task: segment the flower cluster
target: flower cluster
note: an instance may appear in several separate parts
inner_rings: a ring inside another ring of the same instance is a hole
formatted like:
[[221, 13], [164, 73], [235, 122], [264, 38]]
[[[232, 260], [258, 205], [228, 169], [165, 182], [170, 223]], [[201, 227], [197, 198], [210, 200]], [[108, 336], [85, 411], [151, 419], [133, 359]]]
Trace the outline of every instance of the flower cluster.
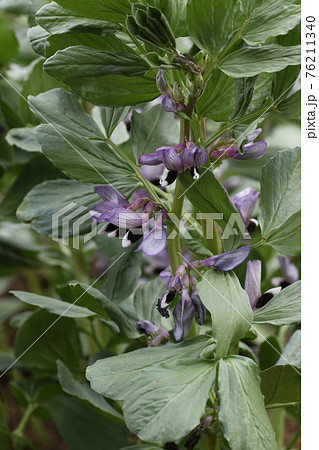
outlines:
[[178, 293], [181, 293], [181, 298], [175, 306], [173, 312], [174, 319], [175, 321], [174, 336], [177, 341], [183, 340], [188, 334], [191, 328], [196, 311], [198, 315], [198, 324], [201, 325], [204, 323], [206, 315], [206, 310], [199, 296], [197, 286], [197, 282], [196, 278], [188, 275], [186, 267], [182, 264], [173, 275], [170, 270], [163, 270], [160, 275], [167, 289], [161, 296], [158, 301], [157, 308], [162, 316], [168, 318], [169, 316], [168, 308], [171, 302], [174, 300]]
[[145, 166], [154, 166], [164, 164], [165, 168], [167, 169], [160, 181], [160, 185], [164, 187], [173, 183], [176, 179], [178, 174], [183, 172], [186, 168], [190, 169], [191, 174], [194, 179], [198, 179], [199, 175], [198, 168], [208, 162], [208, 157], [206, 149], [203, 147], [199, 147], [189, 140], [185, 145], [183, 143], [173, 147], [169, 146], [164, 146], [157, 149], [155, 153], [139, 156], [138, 161], [141, 164]]
[[[122, 247], [127, 247], [136, 242], [142, 238], [142, 241], [136, 251], [141, 250], [148, 256], [156, 255], [164, 249], [166, 245], [166, 230], [164, 223], [167, 217], [167, 211], [163, 209], [155, 220], [152, 216], [159, 207], [147, 197], [138, 198], [131, 203], [123, 196], [109, 186], [97, 186], [93, 189], [104, 201], [91, 209], [90, 213], [93, 221], [105, 223], [98, 233], [102, 234], [107, 233], [109, 237], [118, 237], [123, 236], [122, 243]], [[137, 209], [142, 209], [142, 213], [137, 213]]]

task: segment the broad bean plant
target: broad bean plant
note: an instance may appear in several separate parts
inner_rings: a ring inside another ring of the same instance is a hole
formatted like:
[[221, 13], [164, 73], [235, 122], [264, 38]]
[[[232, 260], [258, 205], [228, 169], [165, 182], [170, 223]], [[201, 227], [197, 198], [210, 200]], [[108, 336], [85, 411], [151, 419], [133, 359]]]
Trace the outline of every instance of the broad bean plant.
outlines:
[[[52, 420], [70, 450], [244, 449], [261, 450], [297, 448], [300, 429], [300, 162], [299, 133], [300, 101], [300, 1], [294, 0], [58, 0], [54, 1], [2, 2], [1, 31], [7, 42], [1, 62], [0, 99], [1, 138], [5, 152], [1, 158], [2, 176], [0, 247], [6, 296], [0, 301], [4, 330], [11, 329], [0, 354], [1, 376], [25, 411], [13, 430], [6, 418], [0, 432], [4, 448], [37, 448], [29, 430], [44, 419]], [[293, 422], [294, 434], [286, 436], [285, 422]], [[51, 448], [43, 438], [39, 448]]]

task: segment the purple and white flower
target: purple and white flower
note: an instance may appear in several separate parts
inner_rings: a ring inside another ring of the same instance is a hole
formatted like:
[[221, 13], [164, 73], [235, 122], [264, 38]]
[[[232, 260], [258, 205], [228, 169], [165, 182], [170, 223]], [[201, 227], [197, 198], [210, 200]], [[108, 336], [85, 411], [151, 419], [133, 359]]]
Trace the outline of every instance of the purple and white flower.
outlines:
[[259, 128], [252, 133], [247, 137], [247, 143], [243, 147], [243, 153], [240, 153], [238, 147], [228, 147], [230, 148], [216, 150], [210, 153], [211, 158], [218, 159], [218, 160], [230, 158], [238, 160], [244, 160], [257, 159], [263, 156], [266, 150], [267, 146], [267, 141], [263, 140], [257, 142], [253, 142], [261, 132], [263, 129]]
[[252, 260], [247, 262], [246, 276], [245, 281], [245, 289], [248, 295], [252, 309], [255, 310], [264, 306], [277, 294], [281, 291], [281, 287], [276, 287], [268, 290], [262, 294], [261, 291], [261, 260]]
[[231, 270], [241, 264], [248, 256], [250, 252], [251, 246], [243, 246], [241, 248], [227, 252], [218, 255], [214, 255], [206, 259], [194, 261], [188, 264], [190, 267], [199, 268], [203, 267], [214, 268], [222, 271], [226, 271]]
[[198, 167], [202, 166], [208, 162], [208, 155], [206, 150], [204, 147], [200, 147], [196, 145], [192, 142], [188, 141], [182, 155], [182, 161], [185, 167], [189, 167], [192, 177], [197, 180], [199, 177]]

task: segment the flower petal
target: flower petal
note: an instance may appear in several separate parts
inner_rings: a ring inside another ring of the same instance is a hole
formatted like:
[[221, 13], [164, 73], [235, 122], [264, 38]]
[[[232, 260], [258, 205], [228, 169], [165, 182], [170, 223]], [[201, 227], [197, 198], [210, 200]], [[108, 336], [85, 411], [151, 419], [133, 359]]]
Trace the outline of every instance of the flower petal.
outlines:
[[157, 153], [151, 153], [153, 154], [140, 155], [138, 158], [138, 163], [144, 165], [157, 165], [162, 163], [162, 159], [160, 155]]
[[231, 270], [240, 264], [246, 259], [249, 254], [251, 246], [244, 246], [240, 248], [232, 251], [217, 255], [211, 257], [204, 260], [199, 261], [191, 264], [196, 267], [197, 265], [202, 266], [211, 267], [215, 268], [219, 270], [226, 271]]
[[172, 147], [165, 146], [167, 147], [161, 147], [156, 150], [157, 153], [160, 157], [166, 168], [170, 171], [178, 172], [179, 173], [183, 171], [184, 170], [184, 166], [181, 158]]
[[299, 280], [299, 272], [296, 266], [290, 261], [288, 257], [280, 256], [278, 256], [279, 261], [281, 266], [282, 274], [283, 272], [284, 279], [287, 283], [291, 284]]
[[244, 160], [257, 159], [263, 156], [266, 150], [267, 146], [267, 142], [263, 140], [255, 143], [253, 142], [247, 143], [249, 144], [244, 145], [244, 151], [242, 155], [238, 150], [232, 157], [233, 159], [240, 160]]
[[120, 206], [105, 214], [104, 216], [107, 221], [114, 224], [123, 229], [140, 228], [143, 224], [143, 215], [132, 211]]
[[94, 187], [94, 191], [106, 202], [110, 202], [117, 203], [124, 206], [124, 205], [128, 205], [129, 203], [125, 196], [121, 194], [110, 186], [106, 185], [102, 185], [100, 186], [96, 186]]
[[261, 296], [261, 260], [252, 260], [247, 262], [246, 276], [245, 281], [245, 289], [248, 295], [252, 309], [256, 309], [258, 301]]
[[181, 341], [189, 334], [195, 314], [195, 308], [191, 299], [188, 293], [183, 295], [184, 290], [182, 294], [182, 299], [177, 303], [174, 309], [173, 314], [175, 322], [175, 327], [173, 333], [176, 341]]
[[233, 197], [232, 200], [235, 206], [243, 220], [244, 224], [247, 226], [257, 203], [258, 202], [259, 192], [249, 187], [248, 187]]
[[[155, 166], [151, 166], [143, 165], [140, 169], [142, 174], [147, 180], [152, 181], [160, 180], [162, 176], [165, 167], [162, 163]], [[159, 156], [156, 153], [157, 157]]]
[[136, 251], [141, 250], [143, 251], [143, 253], [149, 256], [157, 255], [159, 253], [165, 248], [166, 244], [167, 237], [165, 228], [159, 229], [154, 226], [151, 230], [143, 239]]

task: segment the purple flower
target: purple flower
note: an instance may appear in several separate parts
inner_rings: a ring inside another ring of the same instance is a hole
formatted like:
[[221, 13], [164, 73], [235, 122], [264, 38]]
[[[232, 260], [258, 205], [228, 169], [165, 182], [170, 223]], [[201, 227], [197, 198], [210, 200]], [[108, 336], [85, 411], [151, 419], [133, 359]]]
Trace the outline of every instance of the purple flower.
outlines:
[[232, 201], [235, 206], [243, 220], [243, 221], [246, 226], [248, 225], [257, 203], [258, 202], [259, 192], [249, 187], [232, 197]]
[[165, 330], [161, 328], [158, 328], [153, 322], [145, 320], [141, 320], [137, 322], [136, 327], [139, 332], [142, 333], [146, 334], [147, 336], [151, 335], [155, 335], [154, 339], [150, 342], [150, 346], [159, 346], [163, 340], [169, 340], [170, 338], [169, 333]]
[[[90, 212], [93, 221], [106, 222], [99, 232], [100, 234], [107, 233], [109, 237], [120, 237], [120, 230], [124, 230], [125, 234], [122, 240], [122, 246], [127, 247], [143, 238], [141, 243], [136, 251], [141, 250], [147, 255], [152, 256], [160, 252], [165, 248], [166, 242], [166, 230], [164, 226], [164, 222], [167, 217], [167, 211], [163, 211], [158, 219], [154, 223], [154, 219], [149, 220], [149, 215], [153, 213], [157, 206], [146, 197], [142, 198], [138, 197], [134, 202], [130, 204], [127, 199], [109, 186], [96, 186], [95, 191], [103, 198], [104, 202], [93, 207]], [[153, 227], [149, 232], [145, 233], [142, 231], [147, 223], [152, 223], [153, 220]], [[144, 207], [145, 212], [139, 213], [134, 211]]]
[[176, 341], [181, 341], [188, 335], [192, 325], [193, 319], [194, 319], [196, 310], [188, 291], [188, 288], [182, 290], [181, 300], [177, 303], [174, 309], [173, 313], [175, 324], [174, 332], [173, 333]]
[[162, 101], [161, 104], [164, 111], [170, 112], [177, 113], [186, 109], [186, 105], [180, 102], [176, 102], [171, 98], [169, 94], [167, 94], [162, 97]]
[[168, 146], [164, 146], [157, 149], [156, 153], [144, 155], [140, 155], [138, 159], [139, 164], [146, 165], [155, 165], [164, 164], [164, 165], [168, 172], [163, 175], [160, 181], [161, 186], [166, 186], [173, 183], [179, 173], [183, 172], [184, 166], [181, 158], [173, 147]]
[[292, 263], [288, 257], [282, 256], [278, 256], [279, 262], [280, 264], [283, 277], [276, 277], [271, 280], [272, 284], [275, 286], [280, 286], [284, 288], [295, 282], [299, 280], [299, 273], [297, 268], [294, 263]]
[[137, 251], [142, 249], [143, 253], [149, 256], [157, 255], [159, 253], [165, 248], [167, 240], [167, 235], [166, 230], [163, 223], [165, 221], [162, 214], [155, 222], [151, 230], [144, 236], [142, 242], [136, 250]]
[[281, 291], [281, 287], [278, 287], [270, 289], [263, 294], [261, 292], [261, 261], [257, 260], [252, 260], [247, 262], [246, 276], [245, 281], [245, 289], [248, 295], [252, 309], [255, 310], [264, 306], [277, 294]]
[[240, 264], [246, 259], [250, 252], [250, 246], [244, 246], [232, 251], [217, 255], [212, 256], [204, 260], [200, 260], [190, 263], [190, 267], [205, 267], [214, 268], [219, 270], [226, 271], [231, 270]]
[[160, 163], [160, 164], [153, 166], [143, 165], [140, 169], [142, 174], [145, 178], [153, 183], [153, 184], [158, 185], [161, 178], [163, 174], [163, 172], [165, 168], [164, 164]]
[[208, 157], [206, 149], [203, 147], [199, 147], [192, 142], [188, 141], [182, 155], [182, 161], [185, 167], [190, 168], [191, 174], [194, 179], [199, 179], [198, 167], [202, 166], [208, 162]]
[[267, 146], [267, 142], [264, 140], [256, 142], [253, 142], [261, 132], [262, 128], [257, 129], [247, 137], [247, 142], [243, 148], [243, 153], [240, 153], [238, 147], [231, 147], [226, 149], [222, 149], [211, 152], [210, 155], [212, 158], [221, 159], [231, 158], [233, 159], [242, 160], [257, 159], [263, 156], [266, 150]]

